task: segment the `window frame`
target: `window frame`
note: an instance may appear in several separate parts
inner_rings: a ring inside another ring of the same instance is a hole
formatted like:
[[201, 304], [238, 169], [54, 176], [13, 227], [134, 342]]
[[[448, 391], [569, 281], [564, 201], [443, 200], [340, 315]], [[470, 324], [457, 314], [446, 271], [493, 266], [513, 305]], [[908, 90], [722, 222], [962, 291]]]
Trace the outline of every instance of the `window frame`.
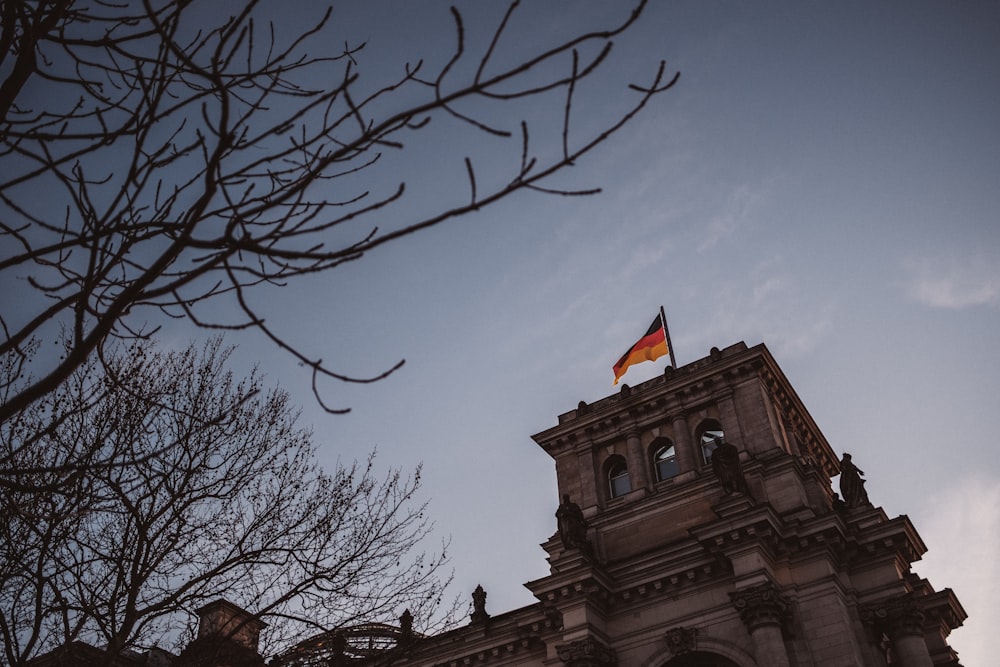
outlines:
[[711, 456], [716, 447], [714, 442], [715, 438], [725, 439], [725, 430], [720, 422], [715, 419], [705, 419], [699, 426], [696, 434], [703, 465], [711, 465]]
[[[609, 499], [614, 499], [622, 497], [632, 491], [630, 473], [627, 460], [621, 455], [615, 454], [610, 457], [605, 465], [605, 475], [606, 489]], [[624, 482], [624, 489], [620, 486]]]
[[[652, 465], [654, 476], [657, 483], [666, 481], [680, 474], [680, 470], [676, 445], [670, 438], [664, 437], [658, 437], [652, 441], [650, 448]], [[664, 475], [660, 465], [668, 465], [672, 467], [673, 472], [667, 475]], [[667, 457], [661, 457], [661, 452], [673, 452]]]

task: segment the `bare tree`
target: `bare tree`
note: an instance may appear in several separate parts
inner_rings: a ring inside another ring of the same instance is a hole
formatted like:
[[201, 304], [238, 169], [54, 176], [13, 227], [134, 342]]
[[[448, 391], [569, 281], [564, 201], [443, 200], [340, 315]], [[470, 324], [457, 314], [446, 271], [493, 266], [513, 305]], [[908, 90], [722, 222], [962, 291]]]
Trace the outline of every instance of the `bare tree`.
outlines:
[[[373, 382], [397, 368], [363, 378], [347, 376], [270, 325], [252, 299], [254, 288], [333, 269], [396, 239], [467, 214], [522, 190], [574, 194], [550, 180], [608, 139], [656, 95], [674, 85], [661, 62], [641, 85], [621, 85], [629, 106], [589, 134], [579, 137], [573, 120], [589, 110], [575, 105], [585, 84], [599, 76], [616, 39], [638, 20], [646, 0], [641, 0], [620, 23], [569, 37], [529, 54], [510, 31], [522, 9], [515, 0], [486, 39], [468, 45], [462, 15], [454, 8], [454, 46], [450, 57], [432, 71], [420, 60], [403, 65], [395, 79], [373, 85], [363, 78], [364, 44], [334, 38], [330, 9], [304, 30], [282, 30], [269, 20], [283, 3], [248, 0], [237, 15], [215, 20], [216, 3], [174, 0], [115, 3], [102, 0], [1, 0], [0, 63], [0, 291], [20, 297], [0, 318], [6, 336], [0, 345], [8, 373], [0, 380], [2, 421], [54, 392], [111, 339], [143, 338], [155, 330], [157, 316], [182, 317], [202, 327], [257, 330], [312, 370], [314, 391], [324, 378], [348, 382]], [[411, 156], [427, 165], [450, 159], [460, 165], [468, 181], [434, 211], [406, 207], [406, 181], [384, 166], [392, 154], [405, 154], [409, 140], [430, 123], [457, 123], [511, 146], [509, 169], [483, 172], [461, 148], [441, 156]], [[561, 126], [533, 133], [528, 108], [534, 99], [556, 109]], [[31, 354], [32, 344], [53, 340], [67, 333], [63, 355]], [[388, 191], [374, 189], [367, 175], [376, 173], [397, 183]], [[609, 98], [608, 80], [598, 81]], [[233, 308], [218, 308], [220, 298]]]
[[[21, 490], [0, 487], [0, 635], [5, 652], [0, 663], [19, 666], [31, 658], [77, 639], [107, 648], [109, 656], [131, 647], [177, 644], [197, 607], [223, 596], [269, 623], [269, 650], [276, 653], [292, 639], [361, 621], [394, 621], [405, 607], [424, 624], [442, 620], [436, 614], [445, 582], [440, 577], [445, 551], [428, 556], [415, 551], [430, 529], [423, 506], [414, 501], [421, 471], [407, 478], [398, 469], [381, 478], [373, 467], [373, 459], [326, 472], [316, 466], [309, 432], [299, 427], [284, 392], [264, 392], [256, 376], [237, 382], [226, 368], [228, 353], [215, 339], [203, 348], [158, 353], [147, 340], [116, 347], [102, 361], [83, 364], [62, 387], [60, 401], [45, 415], [29, 409], [0, 426], [4, 456], [17, 462], [23, 477], [42, 477]], [[38, 463], [62, 458], [64, 450], [88, 451], [101, 461], [129, 463], [91, 467], [85, 474], [65, 475]], [[29, 449], [21, 447], [23, 430], [48, 433]], [[46, 431], [33, 422], [56, 416], [60, 426]], [[61, 483], [57, 492], [36, 493], [56, 478]], [[96, 402], [89, 395], [99, 384], [108, 388]]]

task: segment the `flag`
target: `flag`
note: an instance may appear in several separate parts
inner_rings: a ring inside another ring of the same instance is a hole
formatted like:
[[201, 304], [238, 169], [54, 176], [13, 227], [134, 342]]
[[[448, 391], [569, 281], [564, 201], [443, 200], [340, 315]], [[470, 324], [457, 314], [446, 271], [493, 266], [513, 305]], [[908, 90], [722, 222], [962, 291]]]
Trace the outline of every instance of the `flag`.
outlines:
[[619, 380], [631, 365], [645, 361], [652, 361], [669, 353], [665, 331], [661, 317], [657, 315], [645, 334], [614, 364], [613, 368], [615, 379], [613, 384], [617, 385]]

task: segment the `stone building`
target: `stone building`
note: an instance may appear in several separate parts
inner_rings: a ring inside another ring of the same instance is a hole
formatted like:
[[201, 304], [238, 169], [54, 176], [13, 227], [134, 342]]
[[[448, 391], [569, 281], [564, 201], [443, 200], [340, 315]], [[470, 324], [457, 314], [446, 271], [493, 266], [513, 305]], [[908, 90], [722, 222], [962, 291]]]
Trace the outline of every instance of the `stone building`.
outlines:
[[[638, 667], [822, 667], [960, 665], [946, 638], [967, 616], [951, 589], [936, 590], [909, 567], [927, 549], [907, 516], [891, 517], [868, 501], [861, 474], [848, 455], [839, 460], [766, 347], [739, 343], [648, 381], [558, 416], [558, 424], [533, 438], [554, 460], [560, 496], [556, 533], [542, 545], [548, 555], [550, 575], [526, 584], [538, 603], [494, 616], [487, 613], [484, 590], [478, 590], [469, 624], [438, 636], [416, 637], [404, 628], [394, 647], [364, 656], [341, 643], [333, 653], [303, 651], [286, 657], [287, 664], [310, 664], [322, 654], [328, 665], [360, 660], [399, 667], [603, 666]], [[830, 484], [844, 467], [841, 499]]]
[[[868, 501], [863, 474], [846, 454], [839, 460], [766, 347], [739, 343], [655, 378], [559, 415], [557, 425], [533, 436], [555, 462], [559, 496], [555, 533], [542, 544], [549, 557], [550, 575], [526, 584], [537, 603], [491, 616], [481, 587], [473, 593], [473, 612], [467, 624], [436, 636], [418, 636], [407, 613], [398, 627], [370, 624], [311, 638], [268, 664], [293, 667], [350, 665], [408, 667], [604, 666], [633, 667], [923, 667], [960, 665], [946, 638], [967, 616], [951, 589], [936, 590], [909, 568], [927, 549], [907, 516], [891, 517]], [[263, 624], [239, 609], [222, 601], [203, 607], [199, 639], [178, 656], [170, 656], [171, 667], [263, 664], [256, 654], [256, 638]], [[830, 483], [839, 474], [842, 499]], [[137, 656], [135, 665], [153, 663]]]

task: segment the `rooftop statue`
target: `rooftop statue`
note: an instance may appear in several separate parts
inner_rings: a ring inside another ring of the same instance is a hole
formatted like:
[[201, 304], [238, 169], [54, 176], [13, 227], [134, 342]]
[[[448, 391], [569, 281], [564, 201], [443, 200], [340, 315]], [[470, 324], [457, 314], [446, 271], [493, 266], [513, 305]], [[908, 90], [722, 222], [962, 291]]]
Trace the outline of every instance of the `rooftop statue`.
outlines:
[[840, 491], [848, 509], [871, 504], [864, 486], [865, 481], [862, 477], [865, 473], [855, 465], [850, 454], [846, 452], [840, 462], [841, 471], [840, 480]]
[[738, 450], [735, 446], [719, 437], [715, 437], [716, 448], [712, 454], [711, 461], [713, 471], [720, 481], [725, 494], [729, 495], [734, 492], [747, 493], [747, 488], [743, 473]]
[[559, 506], [555, 514], [557, 521], [558, 533], [565, 549], [579, 549], [586, 552], [590, 546], [587, 540], [587, 529], [588, 525], [579, 506], [570, 500], [569, 494], [563, 494], [563, 501]]

